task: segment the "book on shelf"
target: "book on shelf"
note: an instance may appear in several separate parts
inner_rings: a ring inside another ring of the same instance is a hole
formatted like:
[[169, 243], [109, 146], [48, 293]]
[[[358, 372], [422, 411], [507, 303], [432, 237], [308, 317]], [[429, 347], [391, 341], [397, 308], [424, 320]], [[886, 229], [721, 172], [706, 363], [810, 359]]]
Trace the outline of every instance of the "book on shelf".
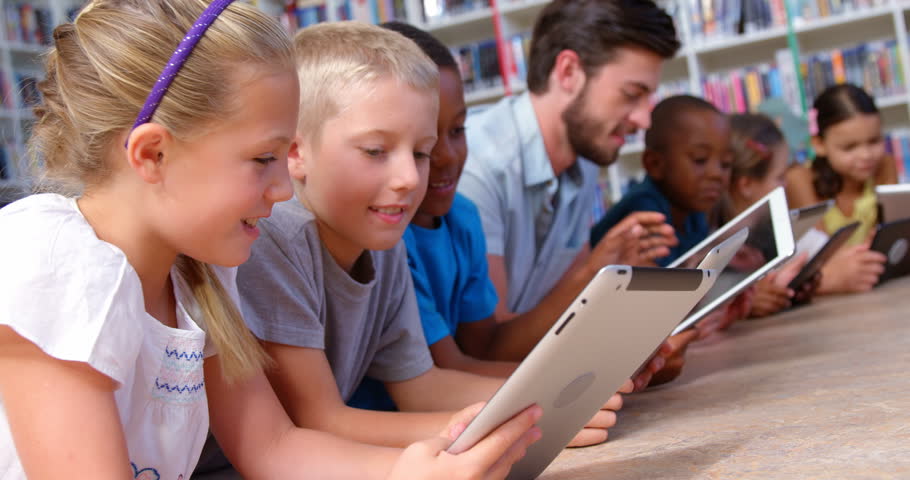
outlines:
[[688, 0], [689, 24], [693, 39], [697, 42], [704, 42], [715, 38], [730, 37], [756, 32], [779, 26], [785, 26], [787, 22], [785, 0]]
[[799, 24], [816, 19], [845, 14], [886, 4], [888, 0], [787, 0], [793, 2], [794, 23]]
[[0, 149], [0, 181], [5, 180], [9, 180], [11, 177], [11, 173], [9, 169], [9, 162], [6, 154], [4, 149]]
[[609, 179], [600, 177], [596, 183], [595, 196], [595, 201], [592, 209], [590, 223], [592, 227], [604, 216], [611, 205], [611, 199], [612, 199]]
[[516, 81], [526, 84], [528, 71], [527, 64], [530, 53], [531, 32], [524, 32], [512, 36], [509, 42], [509, 50], [512, 60], [512, 67], [510, 70], [510, 84]]
[[407, 14], [405, 4], [405, 0], [345, 0], [337, 6], [337, 18], [340, 20], [353, 20], [376, 24], [395, 20], [402, 21], [407, 21]]
[[495, 39], [490, 39], [479, 42], [460, 46], [451, 50], [459, 67], [466, 92], [470, 92], [499, 86], [503, 84], [499, 55]]
[[286, 4], [281, 20], [283, 24], [290, 32], [294, 32], [299, 29], [317, 23], [326, 21], [328, 17], [328, 9], [327, 5], [324, 1], [299, 0]]
[[15, 108], [15, 99], [12, 88], [8, 81], [8, 77], [5, 71], [0, 70], [0, 109], [7, 110], [11, 110]]
[[436, 22], [448, 17], [455, 17], [472, 11], [490, 7], [490, 0], [421, 0], [423, 18], [425, 22], [430, 23]]
[[904, 128], [890, 131], [885, 134], [885, 147], [891, 159], [895, 162], [897, 168], [899, 183], [905, 183], [910, 182], [910, 129]]
[[43, 45], [50, 45], [52, 41], [52, 33], [54, 26], [51, 11], [47, 8], [36, 6], [30, 3], [6, 3], [3, 9], [5, 21], [7, 41], [17, 43]]
[[11, 144], [7, 143], [5, 144], [0, 144], [0, 181], [7, 180], [11, 180], [13, 177], [13, 173], [12, 169], [17, 157], [16, 147]]
[[876, 41], [845, 48], [838, 48], [827, 51], [804, 55], [800, 62], [800, 74], [806, 90], [806, 98], [810, 102], [826, 88], [836, 84], [851, 83], [861, 87], [871, 95], [877, 97], [883, 97], [902, 94], [906, 92], [905, 82], [897, 42], [893, 40]]
[[702, 87], [705, 98], [725, 113], [742, 113], [756, 110], [766, 100], [770, 98], [783, 98], [791, 105], [798, 105], [798, 89], [792, 85], [796, 80], [788, 77], [793, 68], [786, 68], [787, 63], [784, 59], [782, 69], [776, 62], [766, 63], [720, 73], [715, 72], [702, 77]]

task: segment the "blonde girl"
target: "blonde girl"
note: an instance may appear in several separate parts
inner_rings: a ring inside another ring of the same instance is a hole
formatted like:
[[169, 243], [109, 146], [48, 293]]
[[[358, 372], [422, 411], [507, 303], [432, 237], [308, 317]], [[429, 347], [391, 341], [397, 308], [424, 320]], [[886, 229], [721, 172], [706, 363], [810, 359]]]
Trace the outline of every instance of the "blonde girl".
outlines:
[[43, 166], [40, 187], [45, 192], [13, 203], [0, 212], [0, 434], [0, 475], [5, 479], [46, 479], [70, 477], [168, 479], [189, 478], [210, 425], [230, 459], [247, 478], [450, 478], [453, 472], [468, 478], [501, 478], [540, 431], [531, 427], [540, 408], [529, 409], [464, 455], [452, 456], [440, 452], [473, 411], [453, 420], [452, 431], [402, 451], [361, 445], [317, 432], [294, 428], [262, 373], [270, 362], [241, 319], [236, 303], [235, 266], [245, 261], [258, 234], [257, 219], [268, 216], [274, 203], [292, 196], [285, 162], [296, 128], [298, 86], [290, 40], [277, 23], [250, 6], [228, 0], [98, 0], [89, 3], [73, 23], [56, 28], [41, 89], [44, 97], [30, 143], [34, 159]]

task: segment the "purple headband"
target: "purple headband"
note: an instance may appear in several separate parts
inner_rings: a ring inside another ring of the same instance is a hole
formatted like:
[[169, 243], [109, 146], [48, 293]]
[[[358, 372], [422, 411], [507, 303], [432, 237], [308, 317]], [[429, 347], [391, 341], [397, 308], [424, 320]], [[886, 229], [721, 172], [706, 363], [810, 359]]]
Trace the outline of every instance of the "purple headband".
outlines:
[[180, 43], [168, 62], [165, 68], [157, 80], [143, 106], [131, 131], [141, 125], [150, 121], [166, 92], [201, 38], [218, 17], [234, 0], [213, 0], [197, 20]]

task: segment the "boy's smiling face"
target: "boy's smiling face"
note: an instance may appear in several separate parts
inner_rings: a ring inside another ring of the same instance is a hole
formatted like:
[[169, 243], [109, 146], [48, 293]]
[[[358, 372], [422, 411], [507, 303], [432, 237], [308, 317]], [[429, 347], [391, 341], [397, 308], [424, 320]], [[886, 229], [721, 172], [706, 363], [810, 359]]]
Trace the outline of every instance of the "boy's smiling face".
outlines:
[[691, 109], [680, 112], [675, 122], [675, 127], [669, 131], [664, 152], [649, 152], [650, 160], [645, 162], [650, 176], [658, 183], [674, 207], [687, 213], [709, 211], [719, 202], [721, 194], [729, 187], [732, 163], [732, 153], [730, 147], [730, 124], [724, 115], [710, 110]]
[[437, 139], [438, 95], [436, 91], [419, 91], [392, 77], [383, 77], [345, 92], [346, 106], [335, 116], [324, 122], [318, 138], [299, 138], [299, 154], [290, 156], [289, 165], [291, 176], [299, 181], [297, 188], [298, 197], [316, 216], [321, 239], [338, 264], [348, 271], [364, 250], [387, 250], [396, 245], [424, 197], [427, 187], [430, 153]]
[[437, 126], [438, 141], [432, 150], [427, 193], [413, 221], [417, 225], [430, 229], [434, 224], [435, 218], [443, 216], [450, 210], [455, 194], [456, 187], [467, 157], [467, 145], [465, 133], [466, 108], [461, 77], [457, 71], [451, 68], [440, 68], [440, 93], [439, 116]]

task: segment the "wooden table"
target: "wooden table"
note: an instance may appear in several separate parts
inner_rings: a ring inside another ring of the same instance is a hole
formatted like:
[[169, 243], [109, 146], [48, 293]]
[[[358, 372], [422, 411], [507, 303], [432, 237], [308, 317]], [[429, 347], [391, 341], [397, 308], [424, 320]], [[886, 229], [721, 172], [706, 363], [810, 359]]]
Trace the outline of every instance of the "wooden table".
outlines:
[[910, 479], [910, 277], [889, 282], [866, 294], [822, 299], [812, 305], [769, 318], [741, 322], [708, 343], [690, 348], [682, 376], [668, 385], [626, 397], [626, 403], [607, 443], [594, 447], [565, 450], [540, 478], [545, 479], [642, 479], [841, 478], [845, 479], [890, 478]]

